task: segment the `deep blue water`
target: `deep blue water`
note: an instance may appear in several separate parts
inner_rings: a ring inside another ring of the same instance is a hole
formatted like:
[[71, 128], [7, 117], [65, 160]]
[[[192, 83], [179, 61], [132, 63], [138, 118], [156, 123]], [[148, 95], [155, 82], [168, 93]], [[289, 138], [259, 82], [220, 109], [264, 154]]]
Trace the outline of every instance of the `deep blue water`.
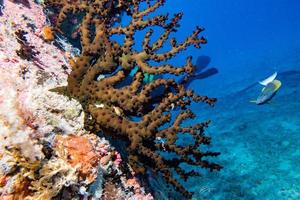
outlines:
[[[190, 49], [173, 60], [174, 64], [184, 63], [186, 55], [192, 55], [195, 59], [199, 56], [205, 56], [210, 58], [207, 68], [214, 67], [218, 69], [219, 73], [210, 77], [192, 82], [189, 87], [201, 94], [218, 97], [218, 102], [214, 108], [205, 109], [194, 106], [200, 119], [210, 118], [213, 122], [207, 132], [213, 139], [213, 144], [208, 148], [222, 153], [219, 157], [213, 160], [222, 164], [224, 168], [221, 172], [208, 173], [201, 177], [192, 179], [185, 184], [190, 190], [195, 192], [193, 199], [231, 200], [236, 199], [265, 199], [269, 200], [294, 199], [300, 199], [300, 67], [300, 0], [294, 0], [190, 0], [169, 0], [164, 8], [160, 9], [160, 12], [184, 12], [184, 17], [181, 24], [181, 29], [175, 34], [179, 41], [187, 36], [196, 25], [204, 26], [206, 30], [203, 34], [208, 40], [208, 44], [204, 45], [200, 50]], [[248, 102], [257, 97], [262, 88], [257, 82], [276, 72], [280, 73], [277, 78], [282, 81], [282, 87], [269, 104], [259, 106]]]

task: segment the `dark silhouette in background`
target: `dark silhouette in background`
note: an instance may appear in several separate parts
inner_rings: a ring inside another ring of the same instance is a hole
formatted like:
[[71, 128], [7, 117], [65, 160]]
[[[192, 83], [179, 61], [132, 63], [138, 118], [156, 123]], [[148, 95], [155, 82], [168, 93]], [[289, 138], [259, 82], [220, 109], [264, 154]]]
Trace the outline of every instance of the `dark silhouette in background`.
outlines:
[[218, 73], [218, 72], [217, 68], [214, 67], [206, 69], [211, 61], [211, 58], [208, 56], [201, 55], [203, 56], [198, 56], [195, 66], [196, 68], [194, 74], [190, 76], [188, 80], [187, 81], [187, 77], [184, 77], [179, 80], [179, 84], [180, 83], [185, 85], [185, 88], [188, 88], [191, 83], [195, 80], [208, 78], [209, 77], [214, 75]]

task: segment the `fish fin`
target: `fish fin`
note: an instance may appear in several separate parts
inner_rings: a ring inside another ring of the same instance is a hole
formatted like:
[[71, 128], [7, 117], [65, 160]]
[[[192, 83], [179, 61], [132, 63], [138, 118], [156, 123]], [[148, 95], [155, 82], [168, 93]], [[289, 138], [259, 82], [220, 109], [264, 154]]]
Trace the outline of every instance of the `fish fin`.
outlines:
[[250, 100], [249, 102], [251, 103], [255, 103], [256, 105], [256, 100]]
[[277, 72], [276, 72], [270, 76], [262, 81], [259, 82], [261, 85], [266, 86], [266, 85], [274, 80], [275, 80], [276, 76], [277, 76]]

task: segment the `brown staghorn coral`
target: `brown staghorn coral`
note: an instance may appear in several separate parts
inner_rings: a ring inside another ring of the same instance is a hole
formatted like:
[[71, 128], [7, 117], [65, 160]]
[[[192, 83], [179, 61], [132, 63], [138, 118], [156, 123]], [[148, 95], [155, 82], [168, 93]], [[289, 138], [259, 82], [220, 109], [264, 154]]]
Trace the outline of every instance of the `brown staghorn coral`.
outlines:
[[[177, 173], [185, 180], [190, 176], [200, 175], [194, 171], [187, 172], [178, 164], [185, 163], [194, 166], [198, 166], [212, 170], [220, 170], [221, 166], [202, 159], [208, 156], [216, 156], [220, 153], [210, 152], [201, 152], [198, 148], [200, 144], [210, 144], [210, 138], [204, 135], [204, 130], [208, 125], [210, 121], [199, 123], [189, 127], [182, 127], [182, 122], [186, 119], [195, 117], [191, 111], [185, 108], [192, 102], [204, 102], [210, 105], [214, 105], [215, 99], [197, 95], [191, 90], [187, 90], [173, 79], [159, 78], [148, 84], [143, 83], [144, 74], [168, 74], [189, 76], [193, 74], [193, 67], [191, 57], [188, 57], [185, 65], [181, 67], [175, 67], [169, 64], [162, 64], [158, 66], [148, 64], [152, 61], [159, 63], [170, 59], [193, 44], [197, 49], [207, 41], [198, 35], [204, 30], [198, 27], [185, 41], [178, 43], [174, 37], [170, 41], [172, 49], [164, 53], [158, 52], [169, 39], [171, 33], [176, 31], [182, 13], [175, 14], [170, 20], [168, 15], [160, 15], [149, 18], [145, 18], [151, 13], [164, 4], [164, 0], [150, 1], [137, 0], [127, 1], [97, 0], [91, 1], [57, 1], [49, 0], [45, 2], [47, 6], [54, 6], [60, 10], [55, 29], [61, 32], [60, 27], [69, 14], [84, 13], [80, 28], [82, 52], [80, 56], [72, 60], [72, 71], [68, 78], [68, 88], [57, 88], [56, 91], [63, 91], [72, 97], [80, 101], [85, 111], [86, 128], [98, 131], [102, 131], [104, 135], [123, 140], [127, 142], [128, 161], [136, 173], [144, 173], [148, 169], [144, 166], [151, 167], [155, 172], [160, 172], [168, 183], [172, 185], [189, 199], [192, 195], [174, 178], [173, 173]], [[153, 26], [162, 28], [163, 32], [157, 40], [151, 43], [152, 29], [147, 32], [144, 38], [141, 51], [136, 51], [133, 47], [135, 43], [134, 35], [137, 31], [146, 29]], [[113, 26], [113, 19], [122, 12], [126, 12], [132, 18], [127, 26]], [[187, 134], [193, 137], [193, 142], [186, 146], [177, 145], [178, 133]], [[122, 85], [129, 73], [135, 66], [139, 69], [130, 84]], [[160, 155], [159, 151], [166, 151], [176, 153], [176, 157], [172, 159], [167, 159]], [[172, 123], [171, 117], [173, 107], [178, 107], [182, 110]], [[111, 38], [115, 35], [124, 35], [124, 40], [121, 44]], [[152, 92], [161, 87], [165, 88], [162, 94], [153, 96]], [[134, 121], [129, 116], [139, 116], [141, 121]], [[142, 10], [140, 4], [147, 2], [147, 8]], [[106, 77], [102, 74], [111, 74]]]

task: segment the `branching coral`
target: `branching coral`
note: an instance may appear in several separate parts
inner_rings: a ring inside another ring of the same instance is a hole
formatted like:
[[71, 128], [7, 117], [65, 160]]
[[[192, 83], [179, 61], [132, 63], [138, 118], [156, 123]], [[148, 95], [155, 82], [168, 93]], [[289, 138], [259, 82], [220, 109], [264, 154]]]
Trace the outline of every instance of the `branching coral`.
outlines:
[[[170, 20], [168, 15], [160, 15], [147, 18], [148, 15], [164, 4], [164, 0], [157, 0], [153, 2], [149, 0], [133, 0], [129, 1], [97, 0], [93, 1], [81, 0], [68, 1], [46, 0], [45, 5], [60, 10], [55, 29], [63, 33], [60, 27], [69, 14], [85, 13], [80, 27], [82, 54], [71, 61], [72, 71], [68, 78], [68, 88], [59, 88], [55, 90], [64, 92], [80, 101], [85, 111], [86, 128], [98, 131], [102, 131], [104, 135], [123, 140], [128, 143], [127, 151], [129, 163], [137, 173], [144, 173], [148, 169], [144, 166], [150, 167], [155, 171], [160, 172], [168, 183], [172, 185], [188, 198], [192, 195], [174, 177], [175, 172], [185, 180], [190, 176], [200, 175], [194, 171], [186, 172], [179, 163], [186, 163], [190, 165], [216, 170], [221, 168], [218, 164], [212, 163], [203, 158], [210, 156], [216, 156], [220, 153], [210, 152], [201, 152], [198, 145], [210, 143], [210, 138], [204, 135], [204, 129], [208, 126], [209, 121], [186, 127], [182, 126], [183, 120], [196, 117], [191, 110], [185, 108], [192, 102], [204, 102], [210, 105], [214, 105], [215, 99], [197, 95], [191, 90], [187, 90], [174, 79], [160, 78], [148, 83], [143, 83], [144, 73], [152, 75], [163, 74], [184, 75], [188, 78], [193, 72], [192, 58], [188, 57], [184, 66], [176, 67], [169, 64], [162, 64], [156, 67], [149, 63], [158, 62], [165, 62], [192, 45], [197, 48], [206, 43], [205, 39], [198, 35], [204, 30], [199, 27], [182, 42], [178, 43], [175, 38], [170, 39], [171, 50], [160, 54], [162, 48], [169, 39], [171, 33], [176, 31], [179, 22], [182, 17], [182, 13], [175, 14]], [[127, 26], [113, 25], [113, 19], [122, 12], [126, 12], [132, 19]], [[141, 52], [134, 49], [135, 40], [134, 34], [140, 30], [148, 30], [144, 38]], [[185, 146], [177, 144], [179, 133], [192, 136], [193, 142]], [[150, 27], [160, 27], [164, 31], [156, 41], [151, 42], [153, 31]], [[137, 66], [138, 70], [130, 84], [121, 85], [128, 75]], [[174, 152], [177, 156], [171, 159], [167, 159], [161, 155], [161, 151]], [[173, 108], [180, 108], [181, 112], [176, 117], [174, 122], [171, 121]], [[113, 35], [123, 35], [125, 40], [121, 43], [113, 40]], [[159, 88], [164, 88], [162, 94], [153, 96], [153, 91]], [[132, 117], [140, 117], [139, 121], [133, 120]], [[147, 5], [145, 9], [141, 6], [144, 2]], [[161, 140], [164, 144], [157, 142], [157, 138]], [[99, 80], [99, 74], [103, 77]]]

